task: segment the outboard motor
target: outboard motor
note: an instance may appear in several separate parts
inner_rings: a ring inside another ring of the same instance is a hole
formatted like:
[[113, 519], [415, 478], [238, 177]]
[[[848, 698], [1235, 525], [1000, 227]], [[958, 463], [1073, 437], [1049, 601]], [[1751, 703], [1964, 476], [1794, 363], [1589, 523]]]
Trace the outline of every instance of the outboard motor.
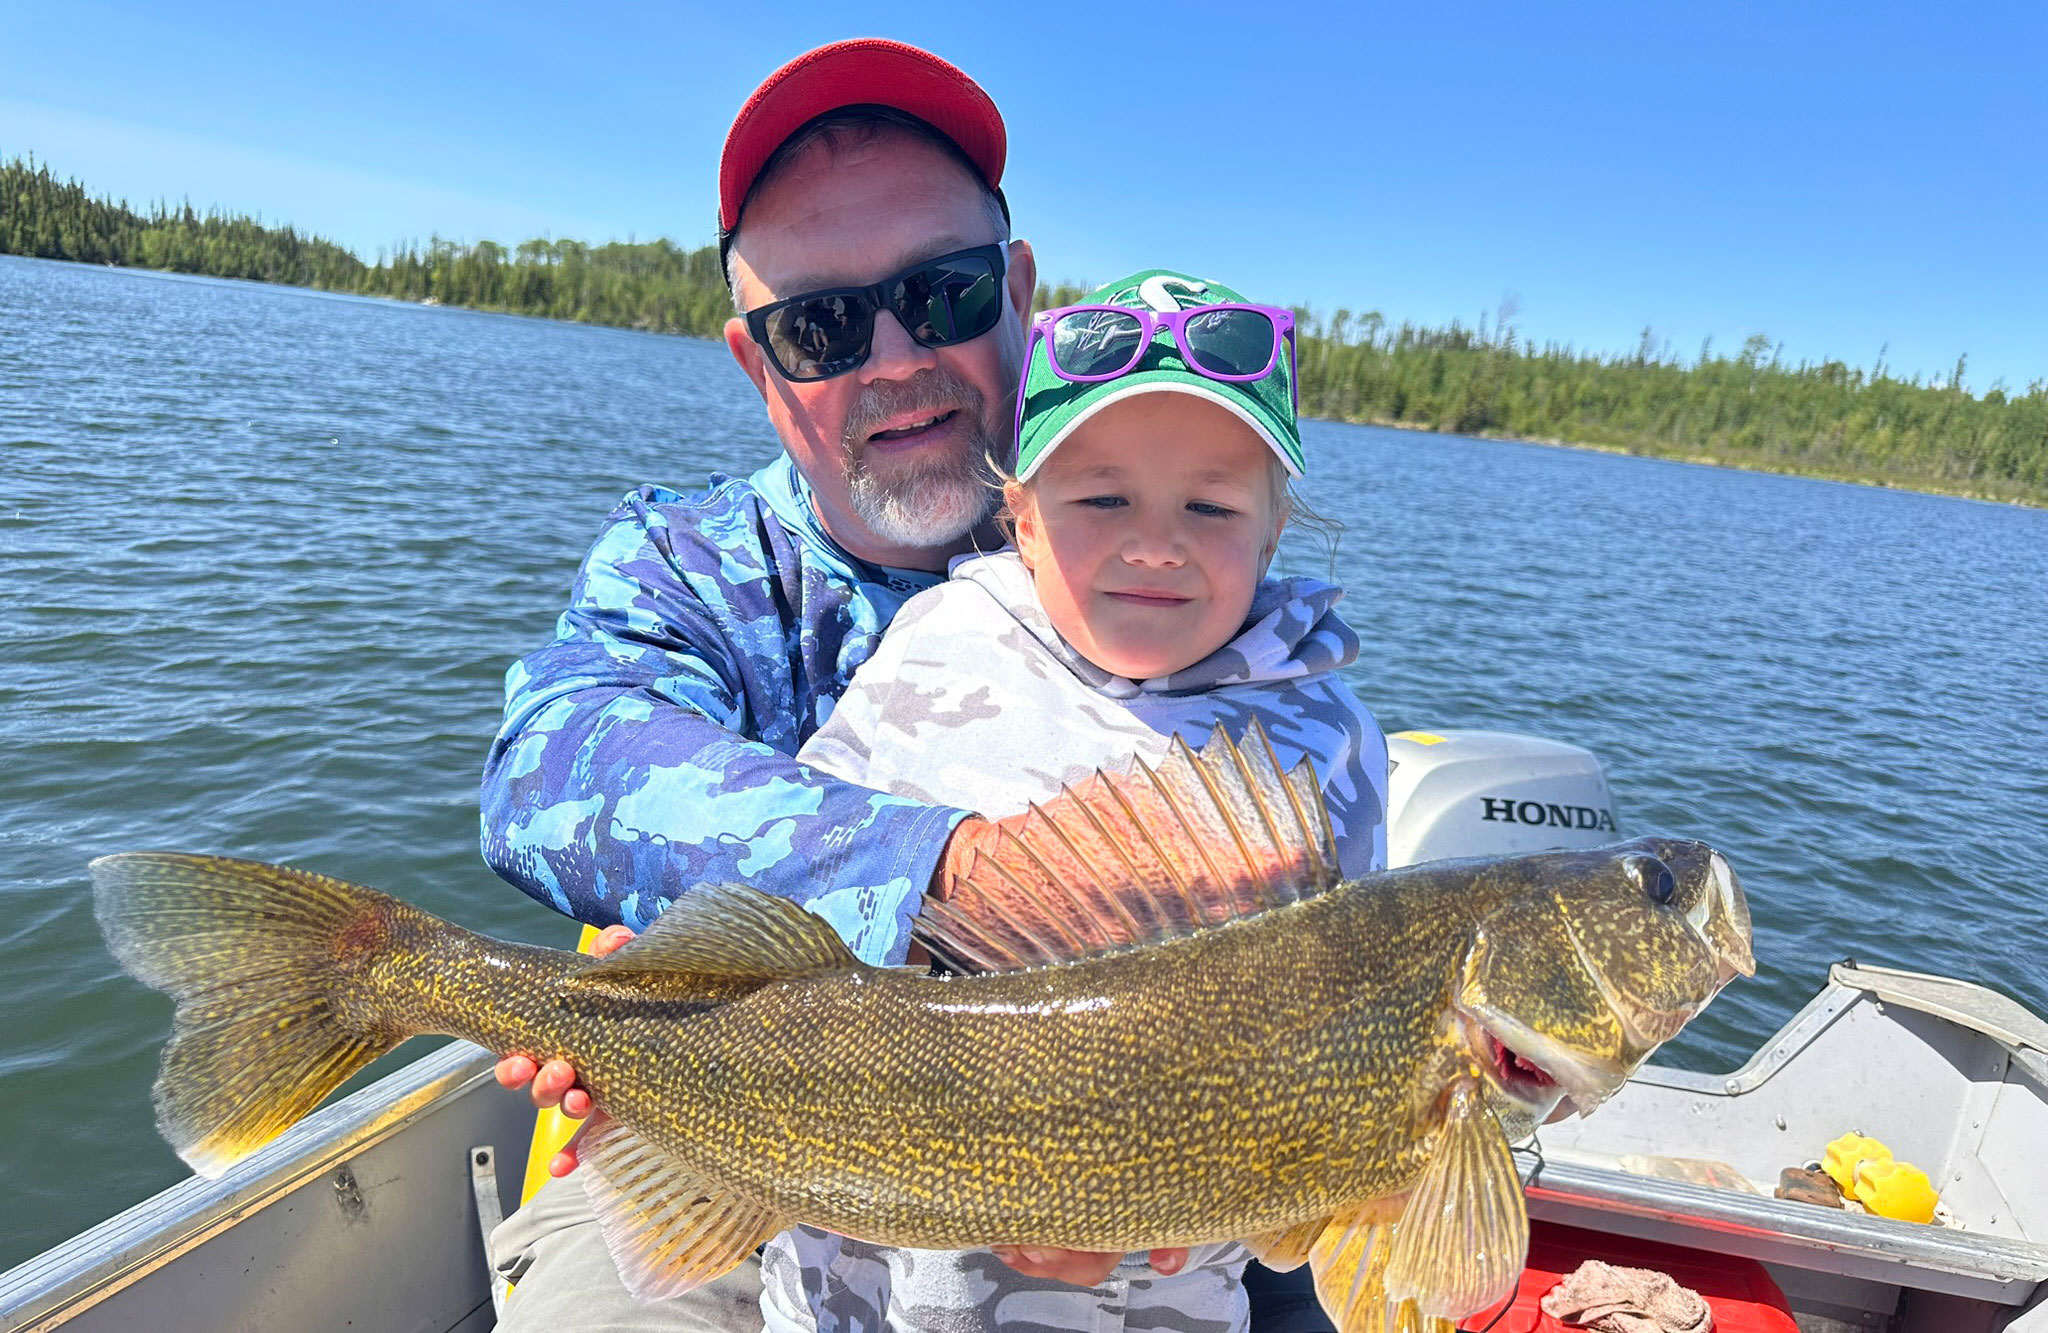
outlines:
[[1388, 868], [1447, 858], [1485, 856], [1604, 845], [1620, 839], [1603, 768], [1593, 753], [1571, 744], [1515, 734], [1476, 730], [1408, 731], [1388, 734], [1389, 766]]

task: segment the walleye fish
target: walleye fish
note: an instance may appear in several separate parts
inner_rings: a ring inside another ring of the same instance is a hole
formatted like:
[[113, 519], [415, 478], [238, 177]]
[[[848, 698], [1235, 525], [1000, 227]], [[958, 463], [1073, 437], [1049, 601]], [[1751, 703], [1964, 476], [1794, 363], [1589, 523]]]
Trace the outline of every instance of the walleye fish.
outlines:
[[1037, 808], [918, 928], [937, 956], [981, 972], [947, 976], [861, 964], [822, 919], [747, 886], [704, 885], [686, 894], [637, 939], [606, 959], [486, 939], [370, 889], [286, 867], [159, 852], [94, 861], [97, 915], [110, 948], [128, 972], [178, 1001], [155, 1092], [160, 1130], [193, 1169], [212, 1177], [307, 1114], [348, 1075], [415, 1033], [450, 1033], [494, 1050], [570, 1060], [609, 1118], [585, 1139], [582, 1177], [626, 1285], [647, 1299], [673, 1295], [727, 1271], [774, 1233], [801, 1223], [883, 1244], [952, 1250], [1004, 1243], [1119, 1251], [1240, 1239], [1272, 1266], [1314, 1265], [1320, 1299], [1341, 1329], [1444, 1329], [1512, 1292], [1527, 1252], [1527, 1214], [1509, 1150], [1565, 1098], [1590, 1111], [1736, 974], [1754, 972], [1746, 900], [1728, 863], [1701, 843], [1647, 838], [1600, 849], [1428, 864], [1340, 883], [1332, 833], [1309, 765], [1283, 773], [1262, 733], [1240, 749], [1219, 732], [1199, 755], [1181, 745], [1158, 767], [1096, 777]]

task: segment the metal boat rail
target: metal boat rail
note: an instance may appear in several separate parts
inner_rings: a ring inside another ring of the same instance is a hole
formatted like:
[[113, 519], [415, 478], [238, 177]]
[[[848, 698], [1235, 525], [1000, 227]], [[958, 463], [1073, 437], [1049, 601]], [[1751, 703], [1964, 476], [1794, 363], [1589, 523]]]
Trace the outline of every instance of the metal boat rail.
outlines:
[[[2048, 1137], [2048, 1024], [2005, 996], [1962, 980], [1839, 963], [1820, 992], [1740, 1068], [1722, 1075], [1645, 1066], [1595, 1117], [1543, 1127], [1539, 1169], [1528, 1171], [1530, 1215], [1550, 1221], [1758, 1259], [1805, 1308], [1824, 1308], [1850, 1327], [1883, 1327], [1912, 1292], [1923, 1310], [1940, 1298], [1943, 1312], [1906, 1326], [1941, 1330], [2001, 1327], [2017, 1307], [2027, 1307], [2009, 1327], [2048, 1330], [2048, 1160], [2038, 1148]], [[1886, 1141], [1899, 1157], [1927, 1171], [1942, 1196], [1949, 1225], [1924, 1225], [1769, 1197], [1781, 1169], [1821, 1157], [1827, 1142], [1855, 1128]], [[1743, 1177], [1755, 1193], [1641, 1172], [1708, 1163]]]
[[[311, 1327], [322, 1312], [347, 1309], [357, 1328], [488, 1330], [494, 1320], [467, 1159], [472, 1146], [492, 1142], [521, 1161], [532, 1123], [531, 1103], [496, 1086], [489, 1052], [454, 1041], [308, 1118], [215, 1181], [194, 1176], [0, 1275], [0, 1333], [36, 1333], [63, 1325], [71, 1333], [147, 1328], [162, 1333], [241, 1327]], [[516, 1206], [517, 1172], [504, 1176], [506, 1209]]]
[[1548, 1160], [1525, 1174], [1530, 1215], [1536, 1219], [1724, 1253], [1786, 1267], [1824, 1270], [1842, 1277], [1949, 1294], [2011, 1307], [2025, 1304], [2048, 1279], [2048, 1246], [1927, 1226], [1590, 1166], [1577, 1162]]

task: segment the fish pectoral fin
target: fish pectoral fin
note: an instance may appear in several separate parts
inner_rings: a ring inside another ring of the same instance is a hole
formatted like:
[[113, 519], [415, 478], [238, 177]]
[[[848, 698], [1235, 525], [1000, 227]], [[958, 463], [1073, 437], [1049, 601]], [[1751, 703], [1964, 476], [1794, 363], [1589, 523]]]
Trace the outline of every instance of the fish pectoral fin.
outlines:
[[1398, 1201], [1377, 1200], [1336, 1214], [1325, 1222], [1307, 1252], [1320, 1304], [1340, 1333], [1394, 1333], [1396, 1312], [1386, 1298], [1385, 1273], [1394, 1252]]
[[1457, 1333], [1456, 1321], [1426, 1312], [1414, 1297], [1396, 1298], [1388, 1292], [1387, 1273], [1403, 1249], [1402, 1231], [1403, 1199], [1394, 1195], [1339, 1213], [1327, 1221], [1309, 1252], [1319, 1301], [1340, 1333]]
[[1313, 1245], [1334, 1219], [1323, 1217], [1280, 1230], [1246, 1238], [1243, 1244], [1264, 1266], [1277, 1272], [1291, 1271], [1310, 1259]]
[[1254, 722], [1239, 745], [1218, 727], [1199, 753], [1177, 737], [1157, 767], [1138, 761], [1123, 775], [1103, 772], [1003, 821], [943, 902], [928, 902], [912, 929], [936, 956], [958, 970], [990, 971], [1068, 961], [1187, 934], [1319, 894], [1339, 881], [1333, 830], [1315, 770], [1306, 757], [1285, 771], [1262, 728]]
[[761, 1207], [734, 1196], [613, 1119], [605, 1119], [588, 1131], [579, 1150], [582, 1178], [606, 1244], [626, 1288], [638, 1299], [651, 1301], [680, 1295], [731, 1270], [786, 1224]]
[[706, 883], [681, 896], [642, 933], [605, 959], [593, 962], [563, 979], [564, 987], [603, 990], [645, 999], [724, 999], [779, 980], [864, 968], [828, 923], [790, 901], [743, 885]]
[[1397, 1225], [1400, 1239], [1385, 1274], [1388, 1298], [1397, 1303], [1412, 1298], [1422, 1313], [1458, 1319], [1491, 1308], [1514, 1291], [1526, 1261], [1529, 1233], [1525, 1196], [1504, 1133], [1475, 1080], [1463, 1080], [1449, 1092], [1445, 1116], [1431, 1159], [1410, 1196]]

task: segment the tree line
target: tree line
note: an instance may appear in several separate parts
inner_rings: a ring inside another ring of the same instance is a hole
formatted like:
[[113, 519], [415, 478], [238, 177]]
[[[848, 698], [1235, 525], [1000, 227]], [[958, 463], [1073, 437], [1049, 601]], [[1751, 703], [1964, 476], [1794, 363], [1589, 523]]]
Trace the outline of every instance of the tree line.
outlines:
[[2048, 380], [2037, 380], [2018, 395], [1998, 385], [1979, 395], [1966, 391], [1964, 358], [1944, 380], [1901, 379], [1880, 364], [1869, 372], [1838, 361], [1788, 363], [1769, 338], [1755, 334], [1731, 354], [1716, 353], [1709, 342], [1689, 362], [1655, 348], [1648, 329], [1633, 353], [1602, 356], [1551, 343], [1525, 342], [1505, 320], [1491, 329], [1389, 327], [1376, 312], [1354, 321], [1341, 309], [1326, 320], [1308, 316], [1303, 346], [1302, 409], [1311, 415], [1602, 446], [1631, 452], [2048, 504]]
[[[1655, 345], [1649, 330], [1629, 353], [1603, 354], [1525, 339], [1508, 308], [1471, 326], [1427, 327], [1339, 309], [1328, 315], [1298, 308], [1302, 411], [1321, 418], [1584, 444], [1641, 453], [2048, 504], [2048, 378], [2014, 392], [1999, 384], [1977, 395], [1964, 388], [1965, 361], [1945, 378], [1897, 377], [1881, 363], [1867, 371], [1838, 361], [1788, 363], [1767, 337], [1755, 336], [1729, 354], [1706, 345], [1690, 360]], [[158, 203], [142, 213], [54, 177], [46, 165], [19, 159], [0, 164], [0, 253], [201, 274], [706, 337], [716, 336], [732, 310], [715, 246], [530, 240], [513, 247], [442, 240], [402, 246], [370, 263], [329, 240], [254, 219]], [[1081, 287], [1040, 286], [1039, 307], [1077, 301]]]

